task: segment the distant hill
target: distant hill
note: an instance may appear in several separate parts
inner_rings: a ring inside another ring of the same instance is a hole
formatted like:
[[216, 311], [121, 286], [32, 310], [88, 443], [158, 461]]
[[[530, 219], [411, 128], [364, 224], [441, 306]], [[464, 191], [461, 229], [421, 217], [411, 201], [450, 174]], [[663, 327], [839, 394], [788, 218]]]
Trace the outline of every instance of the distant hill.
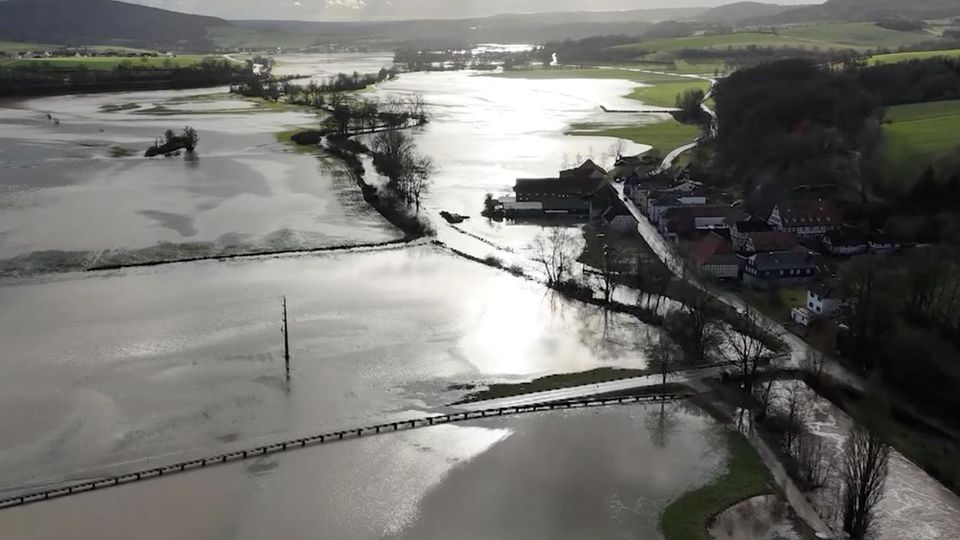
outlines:
[[710, 9], [696, 15], [695, 20], [706, 22], [735, 23], [739, 21], [744, 20], [762, 17], [771, 17], [783, 14], [797, 8], [793, 6], [769, 4], [758, 2], [747, 1], [733, 3]]
[[212, 47], [212, 43], [207, 38], [207, 28], [215, 26], [230, 26], [229, 22], [221, 19], [180, 13], [110, 0], [0, 0], [0, 41], [15, 41], [72, 45], [117, 44], [146, 47], [203, 49]]
[[826, 21], [872, 21], [883, 18], [895, 18], [899, 17], [919, 19], [941, 18], [960, 15], [960, 0], [828, 0], [825, 4], [799, 7], [774, 15], [759, 15], [751, 21], [767, 24]]

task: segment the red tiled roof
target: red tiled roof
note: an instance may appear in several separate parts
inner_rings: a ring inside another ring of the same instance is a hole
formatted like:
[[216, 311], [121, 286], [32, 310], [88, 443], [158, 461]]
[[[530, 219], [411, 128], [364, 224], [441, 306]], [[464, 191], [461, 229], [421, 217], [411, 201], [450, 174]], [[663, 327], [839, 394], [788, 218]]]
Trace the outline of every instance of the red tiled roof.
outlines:
[[842, 225], [842, 213], [831, 200], [817, 200], [815, 201], [790, 201], [781, 203], [777, 205], [782, 223], [784, 227], [834, 226]]
[[748, 237], [752, 244], [754, 251], [761, 252], [789, 251], [798, 245], [798, 241], [792, 233], [788, 232], [769, 231], [767, 232], [758, 232], [749, 234]]
[[704, 266], [713, 256], [722, 254], [725, 255], [733, 254], [733, 249], [731, 243], [715, 233], [710, 232], [694, 245], [691, 255], [698, 266]]

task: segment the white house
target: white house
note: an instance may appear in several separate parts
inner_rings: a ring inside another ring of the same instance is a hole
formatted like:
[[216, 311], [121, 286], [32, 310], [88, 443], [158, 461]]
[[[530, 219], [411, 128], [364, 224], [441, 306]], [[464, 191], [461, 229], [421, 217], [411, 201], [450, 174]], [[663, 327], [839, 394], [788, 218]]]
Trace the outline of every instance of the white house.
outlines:
[[791, 320], [805, 327], [809, 326], [816, 317], [814, 315], [809, 309], [805, 308], [793, 308], [791, 311]]
[[833, 287], [822, 283], [809, 287], [807, 294], [806, 309], [816, 316], [823, 317], [831, 317], [837, 314], [844, 303], [842, 299]]

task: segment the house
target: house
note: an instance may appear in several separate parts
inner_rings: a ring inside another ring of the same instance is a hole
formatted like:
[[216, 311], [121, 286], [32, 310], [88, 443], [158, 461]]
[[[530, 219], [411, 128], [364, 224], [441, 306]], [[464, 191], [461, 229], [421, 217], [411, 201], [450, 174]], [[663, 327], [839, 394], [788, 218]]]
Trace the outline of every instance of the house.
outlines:
[[514, 188], [514, 197], [505, 197], [500, 199], [505, 214], [509, 216], [528, 214], [559, 214], [588, 215], [590, 207], [588, 198], [606, 183], [606, 172], [589, 159], [582, 166], [561, 172], [559, 177], [520, 179], [516, 180]]
[[608, 174], [607, 171], [600, 167], [592, 160], [588, 159], [578, 167], [561, 171], [559, 177], [562, 180], [570, 180], [597, 181], [606, 178]]
[[639, 224], [637, 220], [620, 198], [615, 188], [610, 183], [605, 183], [589, 197], [589, 214], [591, 222], [596, 223], [605, 229], [616, 232], [622, 232], [637, 233]]
[[810, 287], [807, 292], [806, 305], [791, 309], [791, 320], [803, 326], [808, 326], [814, 321], [821, 318], [828, 318], [837, 314], [845, 302], [839, 295], [834, 285], [826, 283], [817, 283]]
[[772, 229], [767, 222], [756, 220], [738, 220], [730, 223], [731, 241], [736, 252], [743, 252], [745, 248], [747, 239], [749, 234], [772, 231]]
[[850, 256], [865, 253], [868, 251], [867, 237], [864, 233], [856, 229], [849, 227], [843, 227], [827, 232], [823, 237], [822, 241], [825, 249], [829, 254], [837, 256]]
[[816, 276], [819, 270], [815, 258], [812, 253], [797, 251], [766, 253], [757, 253], [747, 258], [744, 267], [744, 280], [748, 283], [763, 286], [769, 281], [774, 280], [787, 283], [804, 281]]
[[899, 249], [899, 245], [890, 237], [882, 233], [875, 233], [868, 243], [868, 252], [875, 254], [886, 254], [895, 252]]
[[589, 211], [589, 205], [588, 196], [596, 190], [602, 181], [583, 180], [572, 178], [565, 179], [555, 178], [542, 178], [538, 179], [518, 179], [514, 187], [515, 198], [504, 198], [500, 200], [506, 215], [528, 213], [586, 215]]
[[[651, 222], [656, 225], [659, 224], [666, 212], [672, 209], [690, 206], [701, 206], [707, 204], [707, 197], [701, 192], [679, 193], [665, 192], [655, 192], [647, 195], [647, 204], [645, 212]], [[651, 195], [658, 195], [660, 196], [652, 200]], [[640, 211], [644, 211], [642, 205]]]
[[750, 233], [746, 235], [746, 241], [741, 252], [746, 254], [788, 251], [792, 250], [799, 245], [797, 238], [791, 232], [777, 231], [767, 231], [763, 232]]
[[710, 232], [698, 241], [692, 249], [690, 259], [694, 266], [705, 274], [722, 280], [729, 279], [739, 279], [741, 271], [741, 259], [734, 254], [733, 248], [729, 241], [714, 232]]
[[818, 238], [830, 231], [840, 228], [842, 224], [842, 215], [840, 211], [832, 201], [820, 199], [821, 200], [795, 201], [784, 201], [775, 206], [768, 220], [768, 224], [775, 230], [790, 232], [802, 239]]
[[695, 205], [681, 207], [671, 208], [665, 212], [657, 227], [661, 234], [669, 240], [676, 242], [683, 238], [692, 238], [698, 234], [713, 231], [726, 231], [730, 222], [737, 219], [742, 219], [744, 215], [742, 210], [725, 206]]

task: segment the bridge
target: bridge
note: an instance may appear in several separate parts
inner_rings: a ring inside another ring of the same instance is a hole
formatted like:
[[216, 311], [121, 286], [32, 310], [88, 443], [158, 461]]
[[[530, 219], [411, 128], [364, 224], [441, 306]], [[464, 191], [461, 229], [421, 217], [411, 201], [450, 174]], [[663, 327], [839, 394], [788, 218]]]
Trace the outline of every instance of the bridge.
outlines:
[[[36, 503], [187, 472], [325, 444], [414, 429], [486, 418], [508, 416], [548, 411], [617, 405], [656, 401], [673, 401], [690, 397], [692, 393], [668, 393], [657, 395], [598, 397], [588, 397], [555, 400], [549, 398], [550, 391], [543, 399], [530, 404], [532, 394], [522, 398], [523, 404], [479, 407], [483, 402], [472, 403], [467, 410], [332, 432], [299, 438], [280, 441], [253, 448], [112, 476], [30, 492], [0, 500], [0, 510]], [[615, 384], [621, 387], [624, 383], [612, 382], [599, 385], [588, 385], [580, 388], [593, 388]], [[628, 388], [637, 389], [634, 384]]]

